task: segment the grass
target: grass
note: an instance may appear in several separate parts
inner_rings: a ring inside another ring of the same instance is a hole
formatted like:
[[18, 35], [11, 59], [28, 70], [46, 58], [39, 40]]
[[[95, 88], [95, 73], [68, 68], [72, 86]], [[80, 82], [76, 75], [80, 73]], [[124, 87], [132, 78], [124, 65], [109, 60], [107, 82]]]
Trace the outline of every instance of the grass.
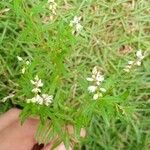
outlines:
[[[8, 95], [13, 92], [16, 94], [15, 98], [4, 103], [0, 103], [0, 114], [15, 106], [23, 108], [27, 105], [21, 100], [27, 97], [31, 97], [31, 88], [30, 81], [37, 73], [44, 81], [44, 92], [53, 93], [57, 90], [57, 102], [64, 107], [76, 107], [81, 104], [89, 107], [83, 108], [89, 116], [90, 120], [86, 126], [88, 136], [80, 142], [76, 149], [99, 150], [127, 150], [148, 150], [150, 147], [150, 118], [149, 80], [150, 70], [149, 66], [150, 34], [150, 21], [149, 17], [150, 9], [150, 4], [148, 0], [128, 0], [111, 0], [107, 1], [101, 0], [84, 0], [80, 1], [74, 0], [63, 0], [57, 2], [58, 6], [54, 19], [47, 24], [42, 23], [42, 17], [50, 14], [49, 10], [44, 7], [48, 1], [42, 1], [6, 0], [1, 0], [0, 5], [0, 80], [0, 99]], [[106, 96], [98, 102], [90, 101], [89, 94], [87, 94], [87, 88], [88, 84], [85, 78], [90, 75], [91, 71], [94, 66], [100, 66], [105, 76], [105, 81], [103, 85], [107, 90]], [[122, 70], [129, 60], [134, 60], [137, 49], [142, 49], [146, 56], [141, 66], [134, 69], [127, 73]], [[84, 28], [78, 36], [71, 35], [71, 29], [69, 25], [70, 20], [76, 15], [82, 17], [81, 23]], [[22, 64], [18, 62], [16, 56], [20, 56], [27, 60], [32, 61], [32, 64], [24, 75], [21, 74]], [[68, 120], [76, 114], [69, 114]], [[4, 11], [5, 8], [10, 8], [10, 11]], [[63, 113], [62, 109], [58, 114]]]

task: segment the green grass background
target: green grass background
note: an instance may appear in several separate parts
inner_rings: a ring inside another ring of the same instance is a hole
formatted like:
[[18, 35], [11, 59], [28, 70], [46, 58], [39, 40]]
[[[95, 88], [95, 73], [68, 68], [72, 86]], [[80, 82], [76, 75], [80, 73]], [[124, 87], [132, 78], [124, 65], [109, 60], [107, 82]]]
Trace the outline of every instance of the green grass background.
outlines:
[[[93, 67], [97, 65], [101, 67], [105, 75], [106, 81], [104, 85], [111, 95], [115, 96], [121, 93], [128, 92], [129, 94], [125, 101], [119, 103], [126, 111], [129, 116], [119, 119], [113, 114], [111, 114], [111, 110], [107, 110], [107, 116], [102, 116], [96, 115], [92, 118], [90, 126], [88, 128], [88, 135], [76, 149], [99, 150], [150, 150], [150, 90], [150, 69], [149, 65], [150, 37], [150, 0], [63, 0], [56, 1], [58, 5], [57, 14], [54, 21], [48, 25], [42, 24], [41, 19], [39, 14], [43, 13], [47, 14], [49, 13], [46, 9], [42, 7], [46, 1], [40, 1], [28, 0], [24, 1], [20, 0], [1, 0], [0, 3], [0, 99], [6, 96], [18, 86], [18, 79], [20, 75], [19, 65], [16, 57], [17, 55], [31, 59], [35, 56], [34, 64], [38, 67], [38, 73], [39, 71], [42, 77], [46, 68], [49, 73], [53, 67], [48, 60], [51, 55], [45, 56], [50, 47], [52, 47], [51, 51], [55, 51], [55, 49], [63, 48], [65, 51], [69, 46], [69, 42], [73, 43], [74, 45], [71, 50], [71, 52], [65, 60], [65, 62], [68, 72], [68, 79], [66, 82], [65, 90], [71, 89], [68, 94], [73, 100], [75, 95], [83, 95], [77, 87], [77, 80], [81, 77], [85, 79]], [[67, 25], [75, 15], [82, 16], [81, 24], [83, 25], [83, 29], [80, 35], [76, 37], [75, 42], [72, 37], [68, 35], [67, 30], [70, 30], [65, 26], [61, 25], [61, 21]], [[139, 67], [129, 73], [125, 74], [123, 69], [129, 59], [134, 59], [137, 49], [142, 49], [146, 56], [141, 67]], [[0, 112], [1, 114], [17, 104], [9, 101], [5, 103], [0, 103]], [[52, 30], [57, 30], [64, 40], [61, 45], [57, 45], [57, 37], [53, 39], [51, 35]], [[20, 95], [28, 94], [28, 89], [32, 88], [26, 84], [28, 79], [27, 77], [22, 84], [24, 88], [23, 93], [20, 93]], [[49, 75], [45, 77], [47, 88], [48, 88]], [[6, 12], [1, 12], [5, 8], [10, 8], [10, 11]], [[30, 72], [37, 72], [35, 70], [31, 68]], [[67, 38], [71, 39], [68, 43]], [[80, 80], [81, 86], [82, 84], [82, 80]], [[21, 96], [17, 98], [21, 100]], [[132, 119], [129, 117], [131, 113]], [[17, 88], [18, 92], [21, 89]]]

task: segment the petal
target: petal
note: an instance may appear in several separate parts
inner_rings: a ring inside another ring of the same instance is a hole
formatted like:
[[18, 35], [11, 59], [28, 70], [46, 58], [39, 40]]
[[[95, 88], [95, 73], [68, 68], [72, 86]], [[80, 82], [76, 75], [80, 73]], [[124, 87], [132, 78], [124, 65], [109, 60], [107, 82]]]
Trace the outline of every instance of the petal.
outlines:
[[137, 61], [136, 64], [137, 66], [141, 66], [141, 61]]
[[96, 78], [96, 80], [101, 82], [104, 81], [104, 76], [102, 75], [97, 75]]
[[92, 74], [97, 74], [98, 71], [97, 66], [95, 66], [92, 71]]
[[128, 64], [131, 65], [135, 62], [133, 61], [128, 61]]
[[31, 63], [28, 61], [26, 61], [26, 65], [29, 65]]
[[94, 79], [93, 78], [87, 77], [86, 80], [89, 81], [94, 81]]
[[18, 61], [23, 61], [23, 58], [19, 56], [17, 56]]
[[105, 93], [106, 91], [106, 89], [104, 88], [100, 88], [100, 91]]
[[139, 59], [143, 59], [145, 57], [142, 55], [142, 51], [140, 50], [139, 49], [136, 53], [136, 55]]
[[88, 90], [90, 93], [94, 93], [96, 91], [97, 87], [98, 86], [90, 86], [89, 85]]
[[35, 77], [35, 80], [39, 80], [39, 78], [37, 74]]
[[25, 73], [26, 69], [24, 66], [21, 71], [23, 75]]
[[96, 100], [97, 100], [99, 96], [97, 92], [95, 95], [94, 93], [93, 99]]
[[34, 85], [35, 85], [35, 82], [32, 80], [29, 81]]

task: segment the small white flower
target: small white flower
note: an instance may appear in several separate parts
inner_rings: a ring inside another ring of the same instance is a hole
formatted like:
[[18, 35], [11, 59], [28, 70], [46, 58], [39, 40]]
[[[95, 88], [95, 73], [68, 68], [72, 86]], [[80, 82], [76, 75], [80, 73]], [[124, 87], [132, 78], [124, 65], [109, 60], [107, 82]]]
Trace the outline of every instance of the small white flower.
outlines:
[[37, 81], [38, 79], [39, 81], [39, 78], [37, 74], [34, 79]]
[[40, 93], [42, 91], [38, 88], [33, 88], [32, 91], [34, 93]]
[[2, 101], [3, 102], [5, 102], [9, 99], [13, 98], [15, 95], [13, 94], [9, 94], [9, 95], [3, 98]]
[[94, 79], [89, 77], [87, 77], [86, 80], [91, 82], [95, 80]]
[[106, 92], [106, 89], [104, 88], [100, 88], [100, 91], [104, 93]]
[[27, 99], [26, 101], [27, 103], [31, 103], [31, 99]]
[[43, 94], [42, 93], [43, 100], [45, 105], [48, 106], [52, 103], [53, 97], [53, 95]]
[[54, 15], [56, 15], [57, 3], [53, 0], [48, 0], [49, 7], [49, 11], [50, 9]]
[[92, 71], [92, 76], [90, 79], [89, 77], [85, 79], [87, 79], [87, 81], [93, 82], [93, 85], [89, 86], [88, 89], [89, 93], [94, 93], [93, 98], [94, 100], [98, 99], [98, 98], [103, 96], [101, 92], [104, 92], [102, 93], [106, 92], [106, 89], [104, 88], [100, 88], [100, 86], [104, 80], [104, 75], [102, 75], [99, 67], [95, 66]]
[[100, 82], [104, 81], [104, 76], [99, 73], [96, 75], [96, 80]]
[[81, 17], [79, 17], [75, 16], [72, 21], [71, 20], [69, 26], [70, 26], [74, 28], [72, 32], [74, 35], [77, 31], [77, 33], [82, 32], [80, 31], [84, 28], [83, 27], [80, 23]]
[[31, 63], [28, 61], [26, 61], [26, 65], [29, 65]]
[[38, 87], [42, 87], [43, 85], [42, 81], [41, 80], [41, 79], [37, 81], [36, 86]]
[[98, 72], [98, 68], [99, 67], [95, 66], [92, 71], [92, 74], [96, 75], [99, 71]]
[[24, 66], [21, 71], [23, 75], [25, 73], [26, 69]]
[[128, 61], [128, 66], [127, 64], [123, 70], [126, 72], [131, 72], [129, 71], [133, 68], [131, 67], [140, 66], [141, 66], [142, 60], [143, 60], [145, 56], [143, 55], [141, 50], [138, 50], [136, 53], [137, 59], [133, 61]]
[[53, 95], [43, 94], [42, 93], [42, 97], [46, 100], [44, 101], [48, 101], [53, 100]]
[[96, 84], [97, 85], [99, 86], [101, 83], [102, 82], [97, 81]]
[[89, 85], [88, 90], [90, 93], [94, 93], [96, 91], [97, 87], [98, 86], [90, 86]]
[[37, 87], [42, 87], [43, 85], [43, 83], [41, 79], [39, 79], [38, 75], [36, 75], [35, 80], [36, 81], [30, 80], [32, 84], [36, 86]]
[[82, 28], [83, 30], [83, 26], [80, 24], [76, 24], [75, 29], [76, 27], [76, 32], [79, 32], [77, 33], [81, 32]]
[[137, 61], [136, 64], [137, 66], [141, 66], [141, 61]]
[[93, 99], [96, 100], [100, 97], [99, 96], [97, 92], [95, 95], [94, 93]]
[[137, 58], [141, 60], [144, 59], [144, 55], [142, 55], [142, 51], [140, 50], [139, 49], [136, 53]]
[[17, 56], [18, 61], [23, 61], [23, 58], [19, 56]]
[[70, 26], [73, 26], [80, 23], [81, 17], [79, 17], [75, 16], [71, 22], [70, 20]]
[[40, 95], [36, 95], [36, 97], [35, 98], [37, 103], [41, 105], [43, 104], [43, 99]]

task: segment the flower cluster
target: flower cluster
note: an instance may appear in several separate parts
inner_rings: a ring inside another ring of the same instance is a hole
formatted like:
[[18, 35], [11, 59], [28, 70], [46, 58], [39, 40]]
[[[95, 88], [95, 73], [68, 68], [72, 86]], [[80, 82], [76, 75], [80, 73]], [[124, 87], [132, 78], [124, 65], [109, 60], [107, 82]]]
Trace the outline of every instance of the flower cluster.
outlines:
[[44, 84], [43, 83], [41, 79], [39, 79], [39, 78], [36, 74], [36, 76], [33, 81], [32, 79], [31, 82], [34, 87], [32, 90], [32, 91], [35, 95], [33, 98], [29, 99], [27, 99], [27, 103], [35, 103], [40, 105], [44, 105], [43, 104], [47, 106], [48, 106], [52, 103], [53, 97], [53, 95], [43, 94], [41, 94], [41, 86], [42, 88]]
[[41, 93], [41, 89], [39, 88], [43, 87], [43, 83], [41, 79], [38, 79], [40, 78], [36, 75], [35, 79], [34, 77], [35, 80], [31, 80], [32, 85], [34, 85], [34, 89], [33, 87], [32, 92], [36, 94]]
[[101, 87], [101, 83], [104, 81], [104, 77], [101, 73], [101, 72], [97, 66], [95, 66], [92, 71], [92, 76], [90, 77], [85, 78], [87, 79], [87, 81], [94, 83], [88, 87], [88, 89], [89, 93], [93, 93], [94, 95], [93, 94], [93, 99], [96, 100], [100, 97], [104, 96], [102, 95], [104, 94], [101, 94], [106, 92], [106, 89]]
[[44, 15], [43, 18], [43, 23], [45, 23], [45, 24], [54, 19], [55, 14], [56, 16], [57, 3], [56, 4], [55, 0], [48, 0], [48, 9], [51, 13], [51, 15]]
[[30, 61], [26, 60], [28, 61], [24, 61], [22, 57], [18, 56], [17, 57], [18, 61], [23, 62], [23, 68], [21, 69], [21, 73], [24, 74], [26, 70], [28, 65], [30, 65]]
[[78, 17], [76, 16], [72, 19], [74, 20], [71, 20], [69, 25], [72, 27], [73, 27], [72, 34], [76, 34], [80, 33], [83, 28], [84, 27], [80, 24], [81, 18], [82, 17]]
[[49, 11], [50, 9], [52, 13], [54, 15], [56, 15], [57, 3], [56, 4], [55, 0], [48, 0], [49, 7]]
[[138, 50], [136, 53], [136, 57], [138, 57], [134, 60], [132, 60], [128, 61], [128, 63], [123, 70], [126, 72], [130, 72], [131, 69], [135, 66], [141, 66], [142, 60], [144, 59], [144, 55], [143, 55], [141, 50]]

